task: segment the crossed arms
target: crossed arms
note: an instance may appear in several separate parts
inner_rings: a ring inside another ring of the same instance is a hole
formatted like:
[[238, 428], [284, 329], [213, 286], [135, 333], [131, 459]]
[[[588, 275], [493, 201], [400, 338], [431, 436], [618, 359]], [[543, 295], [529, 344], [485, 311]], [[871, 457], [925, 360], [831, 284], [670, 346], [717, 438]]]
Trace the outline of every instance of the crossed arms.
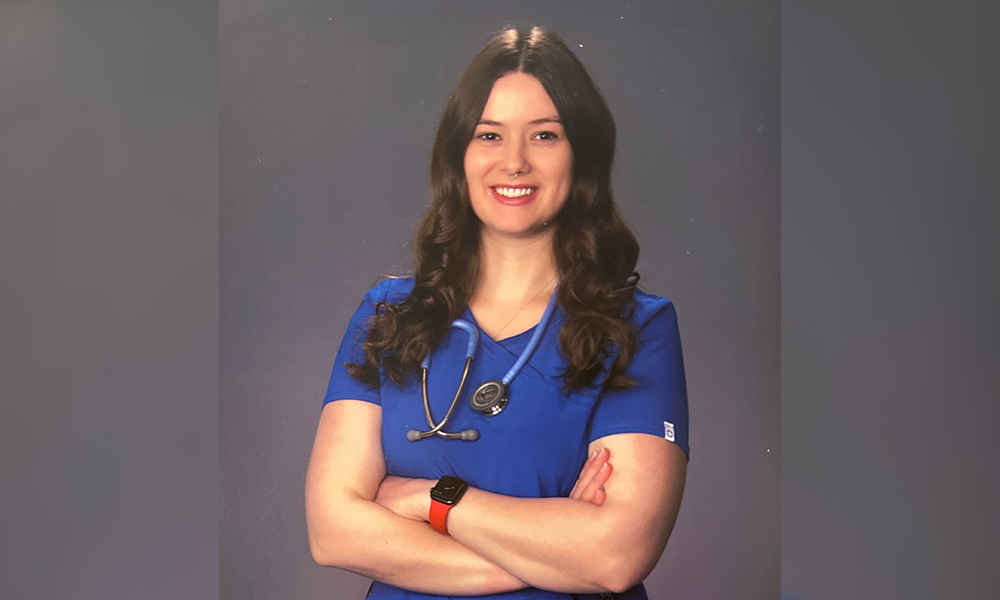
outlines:
[[[321, 417], [306, 481], [306, 510], [311, 552], [318, 564], [339, 567], [403, 589], [441, 595], [484, 595], [531, 587], [567, 593], [621, 592], [641, 582], [656, 564], [676, 520], [685, 480], [686, 458], [682, 450], [671, 442], [646, 434], [617, 434], [592, 442], [591, 456], [569, 498], [514, 498], [471, 488], [448, 515], [449, 536], [437, 533], [426, 523], [433, 480], [387, 477], [381, 440], [381, 407], [364, 401], [342, 400], [326, 404]], [[602, 469], [610, 454], [615, 457], [614, 478], [609, 465]]]

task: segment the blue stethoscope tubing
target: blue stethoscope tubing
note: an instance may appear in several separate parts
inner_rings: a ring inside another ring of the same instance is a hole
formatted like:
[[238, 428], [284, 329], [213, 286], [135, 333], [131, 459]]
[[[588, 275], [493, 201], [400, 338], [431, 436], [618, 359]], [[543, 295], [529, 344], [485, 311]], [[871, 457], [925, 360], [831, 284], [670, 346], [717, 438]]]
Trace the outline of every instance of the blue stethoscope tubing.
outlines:
[[[421, 385], [423, 404], [426, 420], [431, 429], [423, 432], [414, 429], [407, 432], [407, 440], [416, 441], [436, 435], [449, 439], [459, 439], [473, 442], [479, 438], [480, 432], [475, 429], [467, 429], [457, 433], [444, 432], [443, 428], [453, 414], [464, 387], [471, 363], [479, 344], [480, 334], [477, 326], [464, 319], [456, 319], [450, 326], [464, 331], [469, 335], [463, 372], [460, 382], [450, 406], [444, 417], [439, 423], [435, 423], [430, 411], [427, 389], [427, 377], [431, 361], [430, 353], [421, 363]], [[558, 286], [552, 293], [546, 308], [527, 345], [514, 364], [500, 380], [488, 380], [475, 389], [470, 397], [470, 406], [475, 410], [491, 417], [495, 416], [504, 410], [508, 403], [507, 387], [515, 378], [526, 364], [538, 346], [554, 311]]]

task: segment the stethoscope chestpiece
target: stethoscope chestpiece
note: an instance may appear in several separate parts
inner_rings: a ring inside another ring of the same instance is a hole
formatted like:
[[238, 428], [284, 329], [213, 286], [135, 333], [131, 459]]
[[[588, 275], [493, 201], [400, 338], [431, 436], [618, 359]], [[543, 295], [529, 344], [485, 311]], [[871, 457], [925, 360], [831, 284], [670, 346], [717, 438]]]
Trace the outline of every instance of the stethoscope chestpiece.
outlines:
[[485, 382], [474, 390], [470, 398], [470, 405], [473, 409], [490, 417], [498, 415], [506, 408], [508, 401], [506, 387], [502, 381], [494, 379]]

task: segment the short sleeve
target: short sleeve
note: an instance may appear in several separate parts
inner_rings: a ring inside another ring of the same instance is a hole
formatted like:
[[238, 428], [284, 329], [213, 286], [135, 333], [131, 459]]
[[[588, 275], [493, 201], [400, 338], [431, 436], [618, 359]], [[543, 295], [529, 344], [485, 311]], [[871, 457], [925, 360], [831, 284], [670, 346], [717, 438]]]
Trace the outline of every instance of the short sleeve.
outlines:
[[375, 314], [375, 305], [385, 293], [379, 294], [379, 285], [366, 294], [361, 304], [354, 313], [347, 327], [336, 356], [327, 390], [323, 402], [323, 406], [332, 401], [348, 399], [360, 400], [377, 404], [381, 403], [379, 387], [371, 387], [350, 376], [345, 367], [345, 363], [361, 363], [365, 359], [362, 344], [366, 337], [371, 320]]
[[676, 314], [673, 304], [668, 299], [658, 298], [652, 307], [656, 312], [640, 327], [637, 351], [625, 373], [638, 383], [631, 388], [606, 392], [601, 395], [592, 414], [589, 435], [590, 442], [605, 436], [621, 433], [646, 433], [662, 437], [677, 444], [689, 456], [688, 429], [688, 412], [685, 375]]

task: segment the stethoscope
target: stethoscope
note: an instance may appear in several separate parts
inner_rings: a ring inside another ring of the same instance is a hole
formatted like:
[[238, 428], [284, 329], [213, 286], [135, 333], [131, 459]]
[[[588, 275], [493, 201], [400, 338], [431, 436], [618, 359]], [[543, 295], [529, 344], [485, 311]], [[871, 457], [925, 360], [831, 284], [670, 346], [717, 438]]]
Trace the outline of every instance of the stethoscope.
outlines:
[[[436, 435], [449, 439], [459, 439], [473, 442], [479, 438], [480, 432], [475, 429], [467, 429], [457, 433], [450, 433], [442, 430], [453, 413], [463, 390], [469, 370], [479, 342], [479, 331], [475, 325], [464, 319], [457, 319], [451, 323], [451, 327], [461, 329], [469, 335], [464, 370], [457, 390], [445, 417], [436, 425], [430, 411], [427, 388], [427, 377], [431, 362], [430, 353], [421, 363], [421, 385], [424, 411], [430, 430], [422, 432], [414, 429], [407, 432], [406, 436], [409, 441], [416, 441]], [[546, 308], [527, 345], [515, 363], [501, 380], [492, 379], [483, 383], [473, 391], [469, 401], [473, 409], [489, 417], [497, 416], [506, 408], [509, 402], [507, 388], [527, 362], [538, 346], [554, 310], [556, 293], [554, 289]]]

